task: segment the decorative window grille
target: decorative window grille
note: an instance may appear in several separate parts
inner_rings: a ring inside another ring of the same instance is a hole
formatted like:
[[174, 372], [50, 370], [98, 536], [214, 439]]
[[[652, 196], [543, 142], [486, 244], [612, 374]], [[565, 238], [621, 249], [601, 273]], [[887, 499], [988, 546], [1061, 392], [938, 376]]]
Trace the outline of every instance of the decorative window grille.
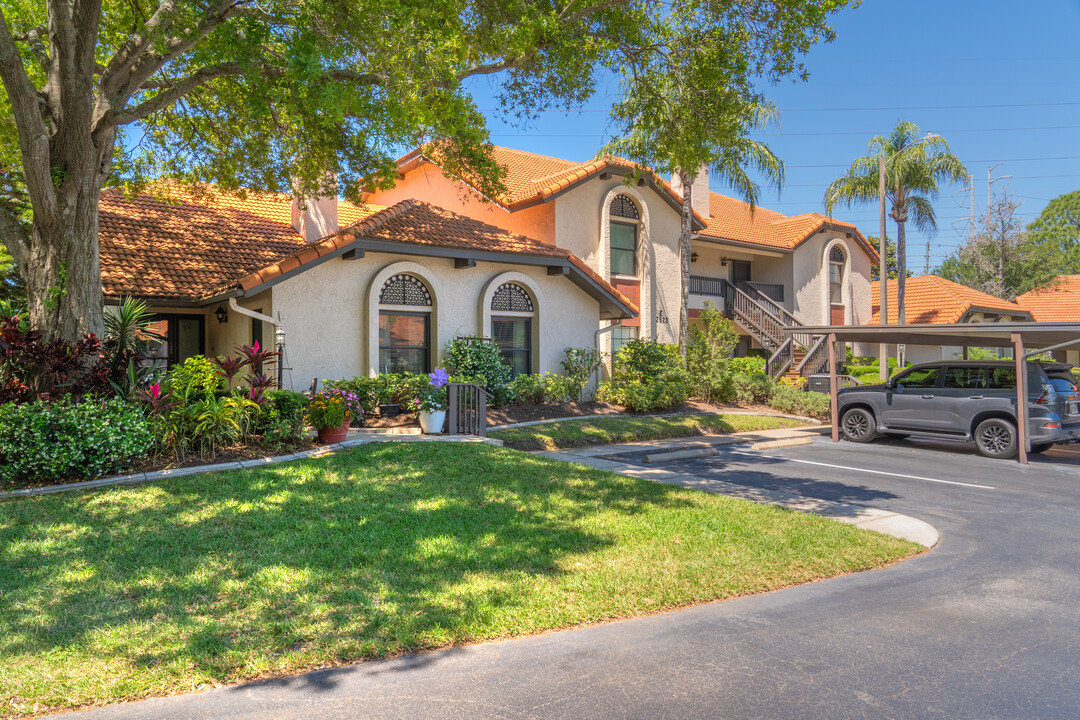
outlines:
[[497, 312], [534, 312], [534, 306], [531, 297], [521, 286], [514, 283], [504, 283], [495, 291], [491, 304], [491, 310]]
[[428, 307], [432, 305], [430, 293], [424, 283], [415, 277], [407, 274], [396, 274], [387, 280], [382, 287], [379, 300], [380, 304], [389, 305], [422, 306]]
[[618, 195], [611, 201], [610, 208], [610, 216], [638, 220], [640, 216], [637, 208], [633, 201], [626, 195]]
[[836, 263], [843, 264], [845, 261], [845, 257], [844, 253], [839, 246], [833, 246], [830, 251], [829, 261], [832, 263]]

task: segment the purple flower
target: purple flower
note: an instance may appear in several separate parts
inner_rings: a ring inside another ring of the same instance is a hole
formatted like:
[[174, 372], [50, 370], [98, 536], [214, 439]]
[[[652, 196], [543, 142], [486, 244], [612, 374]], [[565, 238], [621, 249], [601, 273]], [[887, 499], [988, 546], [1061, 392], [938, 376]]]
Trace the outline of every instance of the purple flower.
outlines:
[[436, 389], [440, 389], [449, 382], [449, 376], [443, 368], [436, 367], [434, 371], [429, 374], [430, 384]]

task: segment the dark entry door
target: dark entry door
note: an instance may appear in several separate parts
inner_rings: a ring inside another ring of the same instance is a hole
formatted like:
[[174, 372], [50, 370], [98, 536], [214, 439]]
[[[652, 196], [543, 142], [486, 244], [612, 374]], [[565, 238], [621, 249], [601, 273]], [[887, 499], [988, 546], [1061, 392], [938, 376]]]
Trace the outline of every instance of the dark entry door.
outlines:
[[748, 261], [732, 260], [732, 282], [737, 284], [751, 281], [751, 263]]

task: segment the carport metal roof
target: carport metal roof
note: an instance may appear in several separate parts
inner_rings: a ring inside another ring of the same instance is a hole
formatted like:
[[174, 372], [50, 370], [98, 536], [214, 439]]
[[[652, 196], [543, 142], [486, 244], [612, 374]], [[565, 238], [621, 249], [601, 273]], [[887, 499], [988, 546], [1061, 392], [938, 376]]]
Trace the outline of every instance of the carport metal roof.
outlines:
[[1013, 347], [1017, 371], [1017, 406], [1018, 460], [1026, 464], [1030, 443], [1027, 430], [1027, 374], [1022, 367], [1028, 356], [1045, 350], [1080, 344], [1080, 322], [1062, 322], [1050, 323], [1028, 322], [1024, 323], [987, 323], [872, 325], [797, 327], [784, 328], [785, 335], [796, 333], [828, 336], [832, 430], [833, 441], [839, 441], [839, 419], [837, 415], [837, 390], [835, 347], [837, 342], [861, 342], [883, 344], [905, 344], [942, 346]]
[[1011, 322], [1000, 323], [921, 324], [829, 326], [785, 328], [786, 333], [822, 335], [835, 334], [837, 341], [942, 346], [1014, 347], [1013, 335], [1019, 333], [1027, 349], [1040, 349], [1064, 343], [1080, 343], [1080, 322], [1059, 323]]

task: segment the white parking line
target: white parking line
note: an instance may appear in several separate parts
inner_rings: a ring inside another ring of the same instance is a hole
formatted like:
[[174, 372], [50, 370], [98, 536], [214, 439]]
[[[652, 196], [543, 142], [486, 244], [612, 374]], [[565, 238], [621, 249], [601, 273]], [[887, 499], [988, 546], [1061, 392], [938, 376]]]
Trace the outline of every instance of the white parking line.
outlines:
[[[996, 488], [992, 486], [981, 485], [941, 479], [860, 468], [806, 460], [802, 459], [780, 457], [784, 461], [852, 471], [908, 479], [918, 480], [936, 483], [991, 490]], [[748, 456], [754, 456], [758, 454], [742, 451], [732, 451], [732, 454], [736, 454]]]

